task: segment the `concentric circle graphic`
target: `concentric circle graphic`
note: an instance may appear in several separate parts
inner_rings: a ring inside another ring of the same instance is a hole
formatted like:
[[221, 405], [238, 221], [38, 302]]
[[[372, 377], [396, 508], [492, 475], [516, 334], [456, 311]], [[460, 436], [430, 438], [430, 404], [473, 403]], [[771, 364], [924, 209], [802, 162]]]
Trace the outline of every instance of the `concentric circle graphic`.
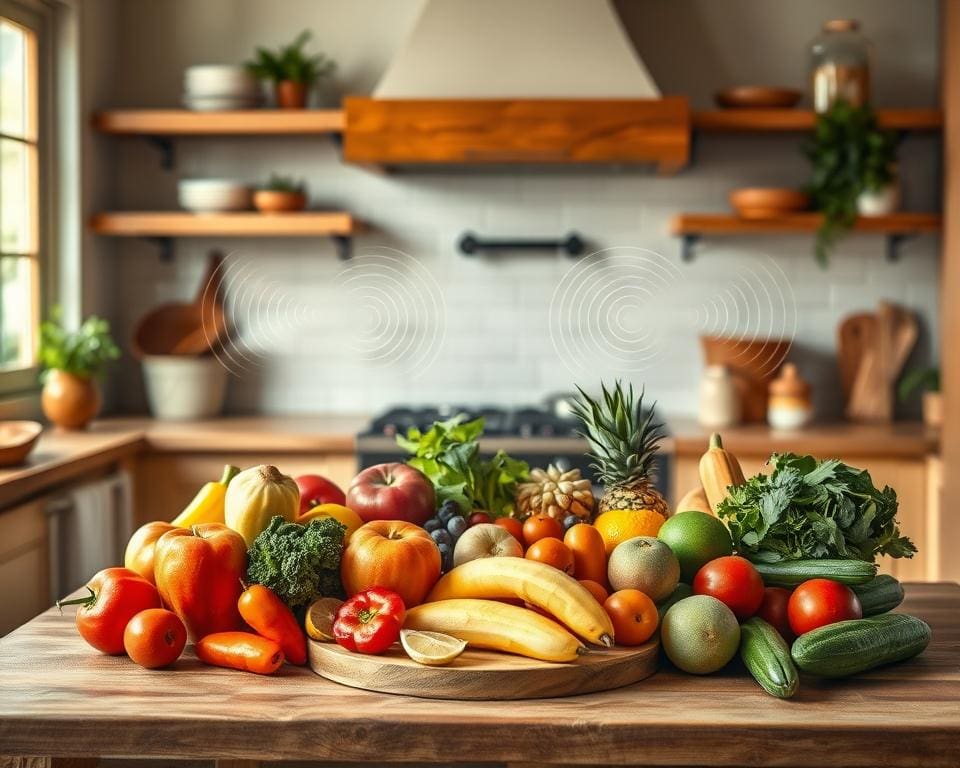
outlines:
[[[721, 280], [698, 281], [668, 258], [652, 250], [629, 246], [620, 246], [597, 251], [580, 260], [564, 274], [552, 297], [549, 309], [549, 330], [556, 354], [575, 377], [611, 370], [623, 375], [639, 374], [660, 363], [672, 345], [696, 343], [699, 335], [717, 336], [729, 340], [733, 365], [756, 368], [777, 367], [796, 334], [797, 319], [794, 294], [784, 271], [769, 257], [739, 257], [736, 266]], [[757, 343], [774, 338], [788, 343], [776, 346], [776, 360], [769, 345]]]
[[[203, 295], [204, 333], [214, 353], [223, 366], [236, 376], [263, 366], [269, 356], [301, 353], [304, 348], [330, 355], [358, 359], [373, 367], [392, 367], [413, 378], [425, 373], [441, 349], [446, 327], [446, 307], [440, 287], [431, 272], [417, 258], [393, 249], [379, 247], [354, 257], [322, 290], [295, 279], [278, 278], [268, 260], [237, 251], [225, 258], [205, 287]], [[218, 299], [227, 318], [228, 334], [218, 339], [214, 325], [207, 322], [211, 306]]]

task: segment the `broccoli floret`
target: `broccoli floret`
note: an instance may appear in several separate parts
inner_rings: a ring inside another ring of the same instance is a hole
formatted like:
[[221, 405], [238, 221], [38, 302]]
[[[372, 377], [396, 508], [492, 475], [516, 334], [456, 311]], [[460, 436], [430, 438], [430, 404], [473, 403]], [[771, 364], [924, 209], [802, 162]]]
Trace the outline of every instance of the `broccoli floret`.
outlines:
[[340, 565], [346, 527], [334, 518], [314, 518], [306, 526], [289, 522], [279, 516], [274, 516], [266, 529], [259, 534], [248, 552], [249, 560], [247, 575], [248, 582], [261, 584], [269, 588], [294, 610], [322, 596], [344, 596], [340, 576]]

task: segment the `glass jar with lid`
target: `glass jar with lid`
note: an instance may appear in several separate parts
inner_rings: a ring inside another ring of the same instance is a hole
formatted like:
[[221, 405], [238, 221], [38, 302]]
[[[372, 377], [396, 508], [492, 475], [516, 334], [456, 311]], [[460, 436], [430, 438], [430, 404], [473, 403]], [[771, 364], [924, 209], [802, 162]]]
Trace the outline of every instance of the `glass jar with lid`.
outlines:
[[813, 109], [819, 113], [828, 111], [835, 101], [842, 99], [854, 106], [862, 106], [870, 101], [870, 66], [871, 44], [860, 32], [858, 21], [850, 19], [836, 19], [825, 22], [821, 34], [810, 44], [810, 60]]

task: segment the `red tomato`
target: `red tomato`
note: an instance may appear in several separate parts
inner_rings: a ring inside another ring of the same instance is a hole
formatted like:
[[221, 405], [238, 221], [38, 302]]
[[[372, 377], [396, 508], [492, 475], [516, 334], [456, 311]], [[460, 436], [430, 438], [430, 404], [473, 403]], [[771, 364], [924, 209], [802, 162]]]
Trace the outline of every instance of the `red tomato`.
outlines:
[[766, 621], [774, 627], [784, 640], [791, 641], [794, 636], [788, 620], [787, 607], [791, 594], [790, 590], [779, 587], [767, 587], [764, 591], [763, 599], [757, 614], [762, 619]]
[[148, 669], [166, 667], [178, 659], [182, 652], [187, 638], [185, 626], [178, 616], [171, 611], [160, 608], [153, 608], [142, 611], [134, 616], [126, 626], [123, 637], [125, 650], [131, 659], [138, 664]]
[[521, 521], [515, 518], [509, 517], [501, 517], [494, 520], [494, 524], [504, 528], [519, 542], [523, 545], [523, 525]]
[[712, 560], [701, 567], [694, 578], [692, 586], [694, 594], [711, 596], [718, 599], [729, 607], [740, 622], [754, 615], [760, 607], [764, 593], [764, 585], [761, 577], [754, 566], [747, 559], [737, 556], [726, 556]]
[[478, 511], [469, 516], [468, 523], [470, 527], [480, 524], [491, 523], [493, 518], [487, 513], [482, 511]]
[[789, 599], [787, 611], [791, 629], [798, 636], [817, 628], [841, 621], [862, 618], [862, 609], [859, 599], [849, 587], [833, 580], [819, 578], [809, 580], [798, 586]]
[[300, 491], [300, 503], [299, 514], [303, 515], [315, 506], [326, 503], [334, 503], [342, 506], [346, 505], [346, 497], [344, 492], [334, 483], [328, 479], [315, 474], [308, 474], [297, 477], [295, 481]]

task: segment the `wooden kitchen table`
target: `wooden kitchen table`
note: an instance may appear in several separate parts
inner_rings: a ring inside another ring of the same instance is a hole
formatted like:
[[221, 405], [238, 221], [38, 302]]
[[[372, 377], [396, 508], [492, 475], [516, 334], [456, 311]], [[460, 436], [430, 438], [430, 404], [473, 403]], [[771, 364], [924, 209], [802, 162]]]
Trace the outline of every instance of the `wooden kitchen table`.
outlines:
[[909, 584], [903, 610], [924, 618], [933, 628], [933, 642], [919, 658], [839, 682], [804, 678], [796, 698], [784, 702], [766, 695], [737, 663], [722, 673], [701, 678], [682, 674], [668, 666], [642, 683], [614, 691], [560, 699], [498, 703], [438, 701], [369, 693], [333, 684], [305, 669], [285, 668], [272, 678], [202, 666], [188, 649], [172, 670], [148, 672], [125, 659], [98, 655], [77, 636], [71, 612], [50, 610], [0, 640], [0, 754], [41, 759], [0, 758], [0, 765], [46, 766], [68, 757], [72, 766], [98, 756], [359, 762], [498, 762], [515, 764], [781, 766], [960, 766], [960, 585]]

